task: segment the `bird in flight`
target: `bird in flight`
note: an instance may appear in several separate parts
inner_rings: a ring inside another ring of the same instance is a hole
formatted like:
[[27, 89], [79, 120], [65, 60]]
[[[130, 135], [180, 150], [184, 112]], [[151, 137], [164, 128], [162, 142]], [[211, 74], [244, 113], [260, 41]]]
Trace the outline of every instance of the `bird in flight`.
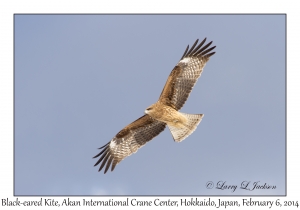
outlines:
[[113, 171], [118, 163], [119, 163], [125, 158], [136, 152], [140, 148], [155, 137], [165, 129], [166, 125], [168, 126], [175, 142], [180, 142], [189, 136], [193, 132], [194, 132], [204, 115], [202, 114], [188, 114], [180, 112], [179, 111], [186, 101], [193, 87], [200, 76], [206, 63], [215, 52], [211, 52], [216, 46], [210, 47], [213, 42], [210, 42], [204, 46], [206, 38], [197, 46], [198, 38], [191, 48], [187, 47], [183, 55], [180, 60], [171, 72], [157, 102], [147, 108], [144, 115], [124, 128], [109, 142], [105, 146], [99, 147], [103, 150], [93, 158], [97, 158], [100, 157], [94, 166], [96, 166], [101, 163], [99, 171], [105, 167], [104, 173], [106, 173], [111, 165], [111, 171]]

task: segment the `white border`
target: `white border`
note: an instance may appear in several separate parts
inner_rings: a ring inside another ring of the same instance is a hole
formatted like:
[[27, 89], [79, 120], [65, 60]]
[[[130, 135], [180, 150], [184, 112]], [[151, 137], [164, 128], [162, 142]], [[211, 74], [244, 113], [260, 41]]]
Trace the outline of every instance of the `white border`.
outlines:
[[[0, 190], [0, 199], [10, 198], [8, 200], [16, 200], [13, 196], [13, 15], [16, 13], [152, 13], [244, 13], [287, 13], [287, 123], [287, 158], [288, 162], [287, 169], [287, 197], [253, 197], [254, 200], [272, 200], [291, 201], [299, 199], [299, 191], [300, 185], [299, 178], [299, 130], [300, 132], [298, 121], [299, 111], [299, 90], [300, 79], [299, 58], [298, 53], [300, 48], [299, 43], [299, 10], [296, 1], [262, 1], [252, 0], [251, 2], [226, 0], [228, 1], [201, 1], [197, 0], [193, 1], [168, 2], [153, 0], [151, 2], [139, 1], [92, 1], [88, 0], [82, 1], [64, 1], [60, 0], [42, 1], [35, 0], [27, 1], [16, 0], [14, 1], [2, 0], [0, 3], [0, 26], [1, 30], [0, 37], [0, 107], [0, 138], [1, 142], [0, 151], [1, 156], [0, 161], [1, 169]], [[237, 200], [241, 202], [245, 197], [220, 197], [224, 200]], [[38, 200], [41, 198], [35, 197], [20, 197], [19, 200]], [[154, 197], [137, 197], [141, 200], [154, 200]], [[92, 197], [98, 200], [108, 200], [110, 197]], [[88, 197], [72, 197], [71, 199], [81, 200]], [[60, 202], [65, 198], [63, 197], [53, 197]], [[115, 200], [122, 200], [126, 197], [114, 197]], [[179, 197], [171, 197], [169, 198], [179, 200]], [[213, 200], [217, 201], [218, 197], [212, 197]], [[201, 199], [208, 199], [208, 197], [201, 197]], [[169, 197], [163, 197], [165, 201]]]

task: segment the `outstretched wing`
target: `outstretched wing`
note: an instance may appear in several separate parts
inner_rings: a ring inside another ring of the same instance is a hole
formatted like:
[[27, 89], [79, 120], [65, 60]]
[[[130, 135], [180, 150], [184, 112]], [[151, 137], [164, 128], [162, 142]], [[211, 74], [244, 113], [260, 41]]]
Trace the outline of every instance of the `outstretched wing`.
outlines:
[[112, 140], [102, 147], [101, 146], [102, 151], [97, 155], [94, 158], [101, 156], [94, 166], [98, 165], [102, 162], [101, 167], [100, 165], [99, 171], [106, 165], [104, 173], [106, 173], [110, 166], [112, 164], [111, 171], [113, 171], [116, 165], [125, 158], [136, 152], [137, 150], [164, 130], [166, 125], [165, 123], [152, 119], [148, 114], [143, 116], [127, 126], [118, 133]]
[[170, 74], [163, 90], [160, 96], [159, 101], [167, 105], [172, 107], [177, 110], [180, 110], [186, 101], [191, 91], [197, 80], [200, 76], [202, 72], [205, 65], [209, 59], [215, 52], [211, 52], [215, 47], [215, 46], [208, 49], [212, 42], [210, 42], [204, 46], [202, 45], [206, 42], [206, 37], [197, 47], [198, 39], [196, 41], [189, 51], [189, 47], [188, 45], [180, 61], [174, 68]]

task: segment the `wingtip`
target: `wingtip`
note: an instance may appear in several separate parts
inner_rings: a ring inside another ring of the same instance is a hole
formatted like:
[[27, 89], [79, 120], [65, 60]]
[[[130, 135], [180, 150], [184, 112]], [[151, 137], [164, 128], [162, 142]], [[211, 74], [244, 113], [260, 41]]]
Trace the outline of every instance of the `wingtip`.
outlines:
[[208, 58], [215, 54], [217, 52], [213, 52], [205, 55], [207, 56], [205, 57], [209, 57]]
[[[189, 50], [189, 44], [188, 46], [180, 60], [181, 60], [185, 57], [192, 56], [203, 55], [201, 52], [202, 52], [208, 48], [212, 43], [212, 41], [208, 43], [204, 46], [203, 46], [207, 39], [207, 37], [206, 37], [201, 41], [202, 42], [198, 44], [199, 39], [198, 38]], [[205, 51], [207, 52], [211, 51], [209, 50], [210, 51]]]
[[108, 145], [110, 142], [108, 142], [108, 143], [97, 149], [101, 149]]

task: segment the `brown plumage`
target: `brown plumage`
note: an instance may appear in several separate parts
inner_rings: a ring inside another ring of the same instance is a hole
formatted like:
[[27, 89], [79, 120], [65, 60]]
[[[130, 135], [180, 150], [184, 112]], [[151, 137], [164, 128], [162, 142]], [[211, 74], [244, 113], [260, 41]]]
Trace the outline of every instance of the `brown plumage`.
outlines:
[[156, 136], [165, 129], [166, 125], [168, 126], [175, 141], [179, 142], [183, 140], [193, 132], [204, 116], [203, 114], [187, 114], [179, 112], [186, 101], [193, 87], [200, 76], [206, 63], [215, 52], [211, 52], [216, 46], [208, 48], [212, 42], [210, 42], [204, 46], [206, 38], [197, 46], [198, 38], [190, 50], [188, 45], [182, 57], [169, 76], [162, 92], [157, 102], [149, 107], [145, 111], [145, 115], [130, 124], [121, 130], [112, 140], [102, 147], [101, 146], [102, 151], [97, 155], [94, 158], [100, 157], [95, 166], [101, 163], [99, 171], [105, 166], [105, 170], [105, 174], [111, 165], [111, 171], [113, 171], [116, 165], [125, 158], [136, 152], [141, 147]]

